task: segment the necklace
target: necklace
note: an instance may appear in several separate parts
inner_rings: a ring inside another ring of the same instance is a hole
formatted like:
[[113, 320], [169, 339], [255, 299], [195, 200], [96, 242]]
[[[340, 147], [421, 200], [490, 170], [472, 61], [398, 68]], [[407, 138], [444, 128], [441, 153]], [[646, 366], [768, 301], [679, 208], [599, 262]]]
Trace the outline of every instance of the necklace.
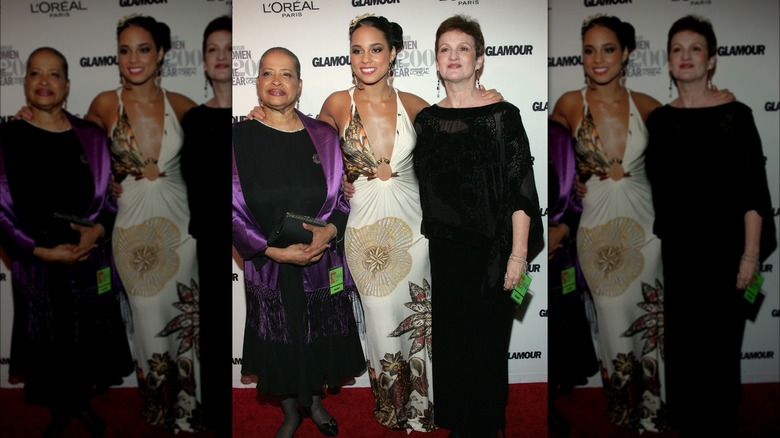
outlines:
[[296, 132], [304, 128], [302, 126], [296, 129], [297, 126], [302, 123], [298, 117], [295, 117], [295, 120], [290, 128], [284, 128], [276, 126], [266, 122], [265, 120], [259, 120], [262, 124], [278, 131], [285, 132]]

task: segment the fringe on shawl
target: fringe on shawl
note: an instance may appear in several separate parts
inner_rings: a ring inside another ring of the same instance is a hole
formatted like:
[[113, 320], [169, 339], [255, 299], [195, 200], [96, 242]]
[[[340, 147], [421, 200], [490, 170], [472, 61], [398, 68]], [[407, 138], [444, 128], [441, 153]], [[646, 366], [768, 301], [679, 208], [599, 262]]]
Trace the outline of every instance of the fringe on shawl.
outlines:
[[[320, 337], [353, 335], [359, 333], [362, 337], [365, 332], [362, 304], [355, 285], [345, 286], [341, 292], [331, 295], [329, 289], [319, 289], [314, 291], [306, 292], [305, 297], [306, 301], [304, 319], [304, 342], [310, 344]], [[288, 317], [285, 312], [280, 292], [261, 286], [247, 284], [247, 325], [256, 333], [260, 339], [285, 343], [290, 342], [289, 333], [287, 329]]]

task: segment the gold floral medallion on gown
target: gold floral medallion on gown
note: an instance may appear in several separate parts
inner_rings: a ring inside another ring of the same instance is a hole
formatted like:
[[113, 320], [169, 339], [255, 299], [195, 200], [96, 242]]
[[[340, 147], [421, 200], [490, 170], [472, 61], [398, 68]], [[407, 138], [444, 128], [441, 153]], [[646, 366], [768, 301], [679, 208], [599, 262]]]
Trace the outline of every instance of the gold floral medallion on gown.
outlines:
[[644, 259], [641, 250], [646, 240], [644, 230], [636, 220], [626, 217], [618, 217], [605, 224], [591, 228], [581, 228], [578, 232], [578, 251], [584, 274], [593, 294], [601, 296], [618, 296], [624, 293], [633, 280], [637, 278], [644, 269]]
[[180, 232], [177, 226], [171, 221], [162, 217], [154, 217], [140, 224], [125, 228], [116, 227], [114, 231], [114, 253], [116, 266], [128, 294], [135, 296], [153, 296], [158, 294], [179, 269], [180, 260], [176, 251], [180, 243]]
[[412, 264], [412, 257], [409, 252], [412, 242], [412, 232], [411, 227], [399, 218], [388, 217], [358, 229], [347, 227], [346, 250], [349, 268], [361, 295], [374, 296], [380, 297], [389, 295], [403, 278], [410, 272]]

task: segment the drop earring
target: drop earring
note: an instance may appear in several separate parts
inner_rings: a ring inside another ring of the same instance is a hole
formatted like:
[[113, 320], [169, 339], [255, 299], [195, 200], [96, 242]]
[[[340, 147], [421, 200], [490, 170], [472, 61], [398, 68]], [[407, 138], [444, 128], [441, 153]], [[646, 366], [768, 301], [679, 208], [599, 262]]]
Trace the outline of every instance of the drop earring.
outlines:
[[357, 77], [353, 71], [352, 74], [352, 82], [353, 84], [357, 89], [362, 90], [364, 89], [363, 85], [360, 79], [358, 78]]
[[673, 97], [672, 96], [672, 90], [673, 80], [670, 76], [669, 85], [669, 98]]
[[480, 86], [480, 82], [479, 78], [480, 76], [479, 72], [479, 69], [476, 69], [476, 86], [478, 90]]
[[440, 80], [437, 74], [437, 88], [436, 86], [437, 94], [437, 100], [440, 96]]
[[392, 62], [389, 64], [389, 68], [387, 76], [387, 81], [388, 85], [392, 90], [393, 85], [394, 75], [394, 71], [393, 67]]
[[208, 78], [207, 76], [204, 80], [204, 97], [208, 97]]

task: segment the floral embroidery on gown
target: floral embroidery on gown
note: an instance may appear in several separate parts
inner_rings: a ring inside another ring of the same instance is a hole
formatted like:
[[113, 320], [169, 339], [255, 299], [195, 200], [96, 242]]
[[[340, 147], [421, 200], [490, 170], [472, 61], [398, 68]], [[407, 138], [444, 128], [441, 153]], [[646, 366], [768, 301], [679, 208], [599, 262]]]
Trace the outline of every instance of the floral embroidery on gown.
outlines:
[[[132, 313], [133, 328], [132, 337], [138, 383], [143, 402], [142, 414], [147, 423], [158, 428], [188, 431], [201, 431], [198, 281], [195, 241], [188, 233], [189, 211], [184, 183], [179, 166], [179, 154], [183, 139], [181, 127], [165, 94], [165, 115], [163, 139], [158, 159], [142, 156], [121, 100], [121, 90], [117, 90], [119, 100], [118, 119], [112, 130], [110, 146], [115, 179], [122, 185], [122, 192], [118, 199], [118, 210], [113, 236], [113, 249], [118, 272], [126, 289]], [[159, 166], [159, 175], [152, 180], [144, 176], [147, 162]]]
[[[587, 184], [577, 242], [578, 255], [596, 307], [598, 331], [597, 344], [603, 386], [608, 400], [608, 414], [612, 423], [626, 428], [653, 431], [666, 431], [663, 347], [663, 292], [660, 241], [652, 232], [654, 215], [649, 184], [645, 171], [644, 152], [647, 145], [647, 130], [629, 92], [629, 130], [624, 156], [619, 166], [613, 165], [605, 154], [583, 90], [583, 121], [577, 130], [574, 144], [579, 177]], [[610, 177], [616, 172], [623, 172], [616, 178]]]
[[[397, 115], [396, 132], [391, 161], [393, 176], [386, 181], [376, 178], [377, 160], [373, 154], [353, 98], [350, 119], [342, 135], [342, 149], [349, 180], [354, 181], [355, 193], [350, 200], [351, 209], [345, 234], [347, 261], [358, 288], [365, 313], [366, 333], [366, 353], [370, 381], [376, 404], [374, 414], [380, 423], [391, 429], [423, 431], [433, 430], [432, 351], [430, 331], [430, 270], [427, 241], [420, 233], [421, 213], [418, 184], [413, 168], [412, 155], [417, 135], [396, 92]], [[352, 98], [354, 88], [349, 91]]]

